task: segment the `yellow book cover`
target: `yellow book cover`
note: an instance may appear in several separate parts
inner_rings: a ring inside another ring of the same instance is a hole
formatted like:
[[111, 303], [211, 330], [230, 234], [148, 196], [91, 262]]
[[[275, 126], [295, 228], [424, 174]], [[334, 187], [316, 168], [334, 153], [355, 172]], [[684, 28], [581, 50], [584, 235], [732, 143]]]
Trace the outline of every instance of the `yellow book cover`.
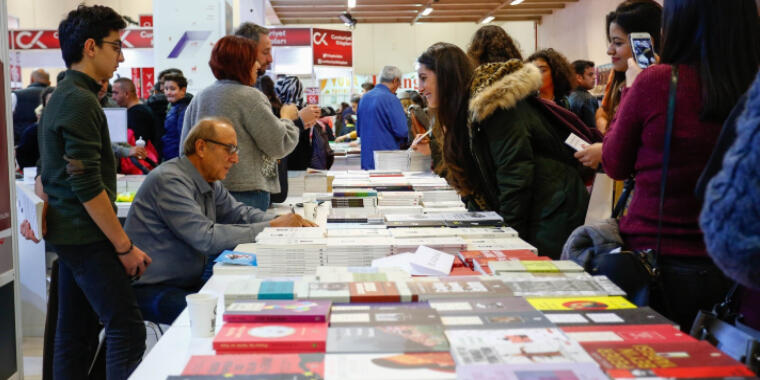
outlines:
[[526, 299], [532, 306], [538, 310], [583, 310], [585, 311], [594, 310], [633, 309], [637, 307], [622, 296], [591, 296], [587, 297], [577, 296], [575, 297], [548, 298], [542, 297], [527, 297]]
[[526, 271], [531, 272], [544, 272], [542, 273], [551, 272], [560, 272], [556, 265], [551, 261], [521, 261], [521, 264], [525, 267]]

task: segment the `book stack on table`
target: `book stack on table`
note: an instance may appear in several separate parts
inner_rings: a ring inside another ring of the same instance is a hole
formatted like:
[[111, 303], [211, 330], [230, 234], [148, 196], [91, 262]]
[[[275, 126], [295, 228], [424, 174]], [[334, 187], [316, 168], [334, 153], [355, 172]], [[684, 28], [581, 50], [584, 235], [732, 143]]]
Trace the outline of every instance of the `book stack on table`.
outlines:
[[[214, 376], [220, 379], [248, 375], [260, 378], [416, 380], [421, 379], [619, 379], [639, 377], [685, 378], [752, 377], [753, 373], [706, 342], [698, 341], [677, 329], [674, 324], [650, 308], [637, 308], [623, 297], [607, 295], [570, 295], [560, 298], [547, 282], [575, 281], [562, 277], [504, 280], [498, 276], [406, 278], [399, 271], [384, 269], [320, 268], [319, 273], [294, 282], [251, 280], [245, 285], [233, 284], [225, 293], [224, 324], [212, 342], [217, 355], [200, 355], [189, 358], [180, 380]], [[228, 298], [236, 288], [255, 291], [255, 298]], [[372, 281], [332, 281], [346, 278], [348, 272]], [[516, 284], [539, 296], [516, 296]], [[587, 291], [580, 288], [572, 291], [581, 293]]]

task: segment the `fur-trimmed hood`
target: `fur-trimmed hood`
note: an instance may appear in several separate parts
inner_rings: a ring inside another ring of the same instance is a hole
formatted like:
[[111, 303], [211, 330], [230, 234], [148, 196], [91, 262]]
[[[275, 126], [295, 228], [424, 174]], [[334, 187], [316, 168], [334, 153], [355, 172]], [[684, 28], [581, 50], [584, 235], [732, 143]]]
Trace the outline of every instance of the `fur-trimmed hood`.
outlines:
[[540, 88], [542, 84], [541, 73], [537, 67], [529, 63], [523, 63], [519, 60], [515, 59], [509, 61], [485, 64], [477, 67], [474, 72], [471, 87], [471, 98], [469, 104], [469, 122], [480, 122], [494, 113], [497, 109], [509, 109], [515, 106], [519, 101], [535, 94]]

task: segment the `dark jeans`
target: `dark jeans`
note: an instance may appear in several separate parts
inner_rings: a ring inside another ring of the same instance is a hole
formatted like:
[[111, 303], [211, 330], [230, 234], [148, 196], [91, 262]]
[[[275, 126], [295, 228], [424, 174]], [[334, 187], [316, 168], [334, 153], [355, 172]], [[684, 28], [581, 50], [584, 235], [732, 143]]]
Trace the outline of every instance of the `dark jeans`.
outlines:
[[138, 285], [133, 287], [138, 304], [145, 320], [156, 323], [167, 324], [171, 324], [186, 306], [186, 300], [185, 298], [188, 294], [197, 293], [199, 289], [184, 289], [172, 286], [155, 284], [151, 285]]
[[92, 321], [87, 318], [82, 318], [82, 311], [92, 308], [105, 327], [106, 359], [106, 371], [108, 380], [126, 379], [140, 362], [145, 348], [145, 327], [128, 277], [110, 242], [105, 241], [82, 245], [55, 245], [59, 259], [58, 310], [58, 321], [55, 340], [54, 367], [54, 378], [59, 379], [85, 379], [90, 364], [88, 355], [87, 332]]
[[257, 208], [263, 211], [267, 210], [270, 204], [270, 193], [265, 191], [253, 190], [254, 191], [234, 192], [230, 191], [229, 193], [237, 200], [242, 203], [252, 207]]
[[660, 263], [662, 286], [662, 292], [652, 292], [650, 306], [679, 325], [682, 331], [689, 332], [697, 314], [700, 309], [711, 310], [713, 305], [723, 300], [733, 284], [709, 258], [697, 257], [672, 257], [664, 256], [659, 259]]

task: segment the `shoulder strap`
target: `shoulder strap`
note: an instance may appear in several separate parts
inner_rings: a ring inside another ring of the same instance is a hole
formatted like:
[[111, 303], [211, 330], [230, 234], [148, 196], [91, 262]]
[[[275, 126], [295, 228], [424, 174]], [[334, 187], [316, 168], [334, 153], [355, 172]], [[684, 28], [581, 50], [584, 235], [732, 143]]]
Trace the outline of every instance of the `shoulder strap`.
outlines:
[[671, 70], [671, 78], [669, 92], [665, 137], [662, 162], [662, 175], [660, 187], [659, 198], [658, 224], [657, 233], [657, 239], [655, 255], [655, 267], [657, 267], [658, 260], [661, 248], [662, 223], [667, 180], [673, 130], [673, 126], [676, 103], [676, 93], [678, 81], [678, 65], [672, 65]]

